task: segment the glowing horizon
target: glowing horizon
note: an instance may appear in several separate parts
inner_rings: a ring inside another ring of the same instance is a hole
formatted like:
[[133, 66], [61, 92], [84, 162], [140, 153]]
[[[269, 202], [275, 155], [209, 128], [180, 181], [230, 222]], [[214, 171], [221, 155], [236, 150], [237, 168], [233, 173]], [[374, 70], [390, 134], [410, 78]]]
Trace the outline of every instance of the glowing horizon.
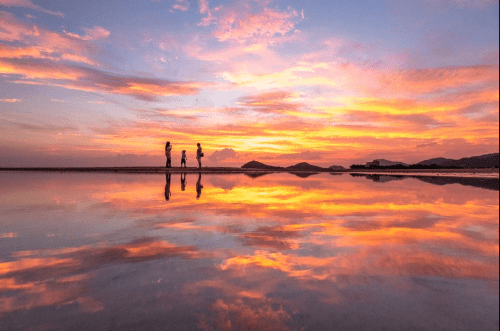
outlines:
[[205, 153], [204, 166], [240, 166], [252, 159], [279, 167], [304, 162], [324, 166], [364, 163], [377, 158], [412, 163], [436, 157], [459, 158], [499, 152], [499, 39], [498, 0], [455, 0], [399, 2], [390, 0], [361, 3], [342, 1], [330, 4], [313, 2], [259, 0], [235, 1], [184, 0], [176, 1], [144, 0], [125, 6], [118, 1], [75, 4], [32, 0], [0, 0], [0, 166], [151, 166], [164, 164], [163, 146], [167, 140], [173, 144], [173, 166], [179, 165], [181, 150], [188, 150], [188, 166], [194, 166], [196, 143], [201, 143]]

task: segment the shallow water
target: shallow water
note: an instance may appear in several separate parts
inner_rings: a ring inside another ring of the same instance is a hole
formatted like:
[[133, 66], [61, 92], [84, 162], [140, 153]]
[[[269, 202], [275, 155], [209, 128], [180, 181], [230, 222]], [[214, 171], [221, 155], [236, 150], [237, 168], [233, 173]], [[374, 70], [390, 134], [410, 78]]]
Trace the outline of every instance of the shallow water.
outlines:
[[179, 174], [165, 175], [0, 172], [0, 330], [348, 330], [499, 330], [499, 193], [495, 186], [452, 182], [436, 182], [404, 177], [317, 174], [304, 178], [290, 174], [269, 174], [254, 178], [242, 174], [228, 175], [189, 174], [183, 183]]

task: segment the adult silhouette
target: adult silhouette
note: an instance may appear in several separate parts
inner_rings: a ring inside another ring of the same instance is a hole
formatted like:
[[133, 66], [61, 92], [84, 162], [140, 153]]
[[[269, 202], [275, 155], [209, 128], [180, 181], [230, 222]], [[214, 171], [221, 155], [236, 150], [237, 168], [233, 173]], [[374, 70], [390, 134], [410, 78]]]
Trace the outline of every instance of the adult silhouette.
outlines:
[[180, 175], [181, 181], [181, 191], [185, 191], [186, 183], [187, 183], [186, 180], [186, 173], [181, 173], [181, 177]]
[[204, 155], [204, 154], [201, 147], [200, 143], [197, 143], [197, 149], [196, 158], [198, 162], [199, 167], [200, 169], [202, 165], [201, 163], [201, 159]]
[[172, 146], [169, 141], [167, 141], [165, 147], [166, 164], [166, 168], [171, 168], [171, 156]]
[[168, 201], [171, 195], [170, 186], [171, 188], [171, 175], [170, 173], [166, 173], [166, 182], [164, 194], [166, 202], [167, 201]]

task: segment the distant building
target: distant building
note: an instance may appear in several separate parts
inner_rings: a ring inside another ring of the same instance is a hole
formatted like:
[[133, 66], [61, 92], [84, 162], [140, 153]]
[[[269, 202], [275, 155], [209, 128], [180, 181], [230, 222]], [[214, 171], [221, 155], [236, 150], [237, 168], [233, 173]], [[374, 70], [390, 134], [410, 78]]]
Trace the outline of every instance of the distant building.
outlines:
[[366, 163], [366, 167], [376, 167], [380, 166], [380, 162], [377, 160], [373, 160], [372, 162], [368, 162]]

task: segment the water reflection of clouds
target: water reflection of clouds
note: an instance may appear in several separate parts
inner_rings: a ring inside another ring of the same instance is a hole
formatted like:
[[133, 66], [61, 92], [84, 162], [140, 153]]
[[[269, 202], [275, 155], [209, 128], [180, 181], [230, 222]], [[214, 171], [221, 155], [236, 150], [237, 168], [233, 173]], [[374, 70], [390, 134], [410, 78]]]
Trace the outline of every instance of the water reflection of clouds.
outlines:
[[[170, 201], [164, 199], [165, 176], [94, 176], [66, 181], [51, 175], [46, 182], [39, 180], [35, 192], [23, 192], [19, 205], [32, 207], [22, 210], [22, 214], [35, 218], [39, 206], [59, 206], [49, 211], [55, 218], [52, 222], [63, 229], [67, 226], [64, 219], [73, 216], [73, 222], [94, 223], [97, 236], [84, 245], [60, 242], [57, 249], [15, 250], [7, 260], [0, 261], [0, 305], [5, 313], [49, 306], [76, 306], [83, 312], [102, 312], [125, 296], [107, 282], [112, 269], [128, 287], [120, 289], [137, 295], [130, 304], [123, 304], [127, 310], [142, 300], [151, 304], [161, 302], [173, 310], [171, 301], [188, 310], [195, 307], [198, 330], [236, 330], [258, 324], [260, 330], [297, 329], [305, 325], [303, 309], [326, 309], [318, 305], [333, 305], [347, 313], [344, 302], [368, 302], [380, 304], [381, 299], [398, 300], [400, 293], [409, 293], [425, 285], [425, 291], [436, 292], [435, 283], [422, 285], [421, 277], [440, 277], [448, 281], [460, 300], [466, 302], [467, 294], [460, 294], [456, 280], [498, 282], [498, 193], [490, 190], [452, 185], [437, 186], [414, 179], [408, 179], [379, 183], [360, 178], [322, 174], [303, 179], [288, 174], [270, 175], [253, 179], [241, 175], [203, 176], [204, 192], [197, 201], [194, 176], [183, 192], [178, 176], [172, 175]], [[17, 234], [0, 238], [2, 247], [7, 247], [6, 241], [21, 240], [26, 234], [26, 229], [12, 224], [3, 233]], [[99, 232], [98, 222], [107, 223], [111, 217], [117, 218], [115, 227], [104, 233]], [[106, 300], [95, 291], [96, 286], [108, 289], [113, 297]], [[136, 288], [149, 281], [146, 293]], [[15, 208], [16, 196], [8, 198]], [[402, 302], [400, 307], [409, 307], [410, 302]]]
[[[376, 183], [338, 180], [327, 186], [324, 179], [316, 179], [305, 191], [296, 185], [297, 179], [285, 178], [245, 181], [238, 186], [238, 176], [223, 178], [230, 182], [231, 190], [208, 186], [204, 189], [204, 198], [194, 210], [189, 199], [172, 199], [164, 216], [181, 212], [190, 217], [181, 221], [164, 220], [153, 225], [155, 229], [162, 228], [174, 230], [232, 234], [244, 245], [252, 246], [258, 249], [266, 248], [275, 251], [305, 250], [315, 246], [334, 248], [348, 248], [353, 251], [365, 248], [388, 247], [397, 252], [399, 248], [411, 248], [434, 254], [447, 254], [450, 249], [462, 255], [453, 263], [443, 263], [451, 268], [468, 259], [467, 254], [479, 253], [483, 256], [494, 256], [498, 248], [498, 225], [497, 221], [498, 205], [491, 193], [472, 188], [475, 192], [471, 197], [456, 191], [453, 187], [441, 186], [430, 189], [420, 189], [427, 184], [411, 179], [409, 186], [400, 186], [401, 181], [386, 183], [381, 187]], [[135, 206], [133, 197], [137, 196], [135, 188], [107, 195], [103, 198], [109, 202], [116, 202], [122, 208], [148, 210], [148, 205]], [[468, 231], [471, 218], [475, 221], [476, 231]], [[150, 213], [166, 211], [153, 205]], [[491, 278], [491, 271], [485, 272], [480, 265], [481, 272]], [[434, 270], [427, 265], [422, 265], [422, 269]], [[473, 261], [468, 261], [463, 268], [468, 268]], [[441, 261], [432, 256], [428, 261]], [[127, 196], [127, 204], [121, 200]], [[457, 276], [465, 273], [458, 270]], [[209, 179], [208, 184], [215, 180]]]
[[242, 239], [245, 245], [248, 245], [256, 247], [265, 247], [272, 248], [279, 251], [284, 250], [298, 249], [299, 245], [296, 239], [297, 238], [302, 236], [302, 234], [292, 228], [288, 228], [279, 226], [269, 226], [265, 227], [260, 227], [250, 232], [242, 233], [239, 235]]
[[142, 238], [125, 244], [111, 245], [84, 246], [51, 250], [21, 251], [13, 255], [17, 260], [6, 262], [0, 262], [0, 312], [8, 312], [52, 305], [63, 305], [77, 303], [82, 306], [83, 311], [95, 311], [102, 310], [100, 303], [89, 297], [86, 290], [86, 282], [92, 277], [92, 272], [114, 265], [129, 263], [137, 263], [174, 257], [193, 258], [207, 257], [207, 254], [201, 254], [195, 246], [179, 246], [151, 238]]

